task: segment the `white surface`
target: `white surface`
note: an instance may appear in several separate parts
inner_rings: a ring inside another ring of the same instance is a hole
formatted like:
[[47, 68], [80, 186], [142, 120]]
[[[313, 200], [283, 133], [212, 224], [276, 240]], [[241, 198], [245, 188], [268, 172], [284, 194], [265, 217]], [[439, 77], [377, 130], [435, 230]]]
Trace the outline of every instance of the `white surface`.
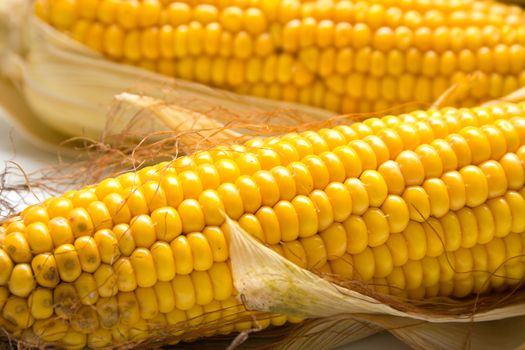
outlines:
[[[4, 119], [0, 118], [0, 171], [4, 171], [6, 167], [13, 168], [13, 161], [21, 166], [24, 171], [29, 172], [37, 170], [42, 167], [48, 166], [57, 162], [57, 156], [41, 150], [35, 146], [31, 144], [18, 133], [12, 127], [8, 125]], [[368, 350], [379, 349], [400, 350], [408, 349], [408, 347], [389, 334], [385, 333], [381, 333], [354, 343], [350, 345], [339, 348], [339, 350]], [[28, 202], [34, 202], [35, 198], [30, 195], [23, 199]], [[21, 179], [17, 176], [11, 176], [6, 180], [18, 181]]]
[[44, 152], [31, 144], [25, 139], [21, 137], [19, 133], [4, 120], [5, 119], [0, 118], [0, 158], [3, 163], [10, 161], [18, 162], [25, 170], [30, 171], [38, 169], [39, 167], [51, 164], [57, 160], [56, 156], [52, 154]]
[[[32, 192], [37, 196], [30, 193], [20, 194], [15, 192], [5, 191], [4, 186], [8, 187], [14, 184], [23, 184], [24, 180], [23, 172], [17, 167], [19, 166], [26, 173], [37, 171], [41, 168], [57, 162], [58, 157], [50, 153], [42, 151], [37, 147], [30, 143], [18, 133], [0, 116], [0, 174], [4, 174], [7, 169], [8, 173], [6, 177], [2, 177], [3, 182], [0, 185], [0, 192], [4, 197], [7, 193], [7, 197], [11, 203], [15, 203], [19, 205], [20, 211], [25, 205], [35, 203], [43, 199], [41, 193], [39, 196], [37, 191]], [[0, 221], [6, 213], [5, 207], [0, 206]]]

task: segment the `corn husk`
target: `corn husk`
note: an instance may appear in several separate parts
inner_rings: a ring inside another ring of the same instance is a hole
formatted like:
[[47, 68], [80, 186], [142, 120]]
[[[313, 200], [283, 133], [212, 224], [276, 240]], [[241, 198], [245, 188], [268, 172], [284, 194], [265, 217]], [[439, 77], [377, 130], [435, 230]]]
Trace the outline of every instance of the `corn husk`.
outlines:
[[[244, 111], [248, 108], [252, 111], [294, 110], [301, 115], [307, 115], [311, 118], [323, 119], [334, 114], [330, 112], [307, 106], [239, 95], [199, 84], [170, 78], [135, 67], [109, 61], [100, 55], [87, 49], [64, 34], [47, 25], [32, 14], [29, 0], [1, 0], [0, 7], [0, 71], [17, 89], [31, 111], [24, 116], [17, 113], [8, 114], [9, 118], [15, 122], [19, 119], [28, 118], [50, 130], [49, 134], [58, 132], [64, 137], [81, 136], [98, 139], [106, 129], [108, 108], [114, 96], [131, 89], [139, 95], [144, 92], [153, 97], [164, 99], [167, 87], [170, 91], [177, 90], [177, 100], [190, 104], [198, 111], [203, 100], [231, 111]], [[54, 142], [51, 135], [41, 135], [31, 132], [33, 137], [49, 143]], [[113, 123], [114, 130], [125, 127], [130, 120], [120, 120], [120, 124]], [[0, 97], [0, 103], [4, 103], [6, 99]]]

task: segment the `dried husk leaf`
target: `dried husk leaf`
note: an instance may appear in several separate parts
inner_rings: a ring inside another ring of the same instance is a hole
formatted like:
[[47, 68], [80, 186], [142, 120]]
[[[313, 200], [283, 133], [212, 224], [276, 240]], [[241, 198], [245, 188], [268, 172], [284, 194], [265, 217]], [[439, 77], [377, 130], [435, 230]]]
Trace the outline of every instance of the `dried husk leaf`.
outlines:
[[40, 148], [52, 152], [60, 151], [63, 154], [69, 153], [72, 150], [69, 148], [61, 147], [60, 144], [69, 137], [47, 126], [44, 122], [37, 118], [27, 104], [24, 98], [17, 89], [13, 86], [11, 82], [0, 77], [0, 119], [4, 119], [11, 124], [14, 129]]

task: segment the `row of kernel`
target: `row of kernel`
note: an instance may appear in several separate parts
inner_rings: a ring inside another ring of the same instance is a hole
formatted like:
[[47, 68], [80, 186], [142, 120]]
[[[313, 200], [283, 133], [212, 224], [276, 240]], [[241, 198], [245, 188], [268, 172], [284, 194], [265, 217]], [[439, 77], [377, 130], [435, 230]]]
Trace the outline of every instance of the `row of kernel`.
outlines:
[[[509, 151], [509, 159], [517, 157], [510, 152], [518, 152], [525, 137], [522, 125], [522, 118], [513, 118], [509, 120], [502, 119], [494, 120], [470, 114], [464, 119], [459, 112], [438, 117], [434, 117], [412, 123], [402, 122], [400, 118], [392, 116], [386, 117], [379, 121], [375, 119], [360, 125], [369, 135], [376, 134], [387, 145], [393, 160], [404, 150], [415, 150], [422, 158], [429, 152], [439, 154], [446, 169], [451, 161], [458, 168], [474, 163], [478, 164], [486, 160], [493, 159], [498, 160]], [[373, 121], [380, 125], [389, 126], [376, 131], [366, 125]], [[481, 147], [482, 152], [473, 155], [472, 150]], [[477, 127], [476, 120], [483, 120], [482, 125]], [[476, 126], [462, 126], [472, 121]]]
[[[0, 285], [8, 285], [12, 293], [19, 296], [27, 296], [36, 285], [53, 288], [61, 281], [74, 282], [87, 272], [90, 278], [95, 280], [98, 288], [104, 289], [106, 294], [111, 294], [117, 289], [128, 291], [138, 286], [151, 286], [159, 281], [170, 281], [178, 274], [188, 274], [194, 271], [206, 271], [227, 260], [228, 252], [226, 239], [221, 229], [217, 227], [207, 227], [202, 233], [196, 232], [172, 238], [171, 244], [161, 241], [151, 242], [150, 238], [156, 239], [154, 235], [134, 229], [130, 231], [127, 226], [115, 229], [116, 234], [109, 230], [100, 230], [93, 236], [82, 236], [76, 239], [74, 244], [65, 243], [56, 248], [32, 254], [28, 240], [33, 242], [32, 236], [28, 239], [22, 234], [18, 232], [9, 233], [0, 252], [0, 264], [2, 271], [0, 278]], [[112, 275], [116, 278], [109, 283], [105, 278]]]
[[[409, 76], [413, 79], [437, 77], [446, 82], [449, 78], [456, 82], [466, 78], [466, 74], [475, 72], [480, 75], [471, 78], [482, 85], [487, 79], [504, 81], [514, 75], [516, 83], [520, 81], [516, 75], [522, 72], [524, 65], [525, 48], [518, 45], [508, 46], [501, 44], [492, 49], [484, 47], [476, 51], [464, 50], [459, 52], [447, 51], [441, 54], [431, 51], [422, 51], [412, 48], [405, 52], [394, 50], [386, 53], [366, 47], [356, 51], [346, 48], [338, 50], [333, 48], [321, 49], [310, 48], [302, 50], [296, 55], [273, 52], [272, 44], [268, 37], [262, 36], [255, 39], [240, 33], [221, 46], [220, 52], [211, 50], [219, 47], [215, 45], [208, 47], [206, 40], [198, 40], [198, 46], [190, 47], [189, 41], [173, 41], [168, 37], [163, 37], [163, 32], [134, 33], [128, 38], [109, 37], [107, 41], [94, 40], [91, 46], [88, 41], [90, 32], [83, 37], [86, 43], [97, 51], [105, 51], [111, 56], [131, 64], [158, 60], [156, 70], [163, 69], [172, 76], [222, 86], [236, 86], [242, 83], [269, 83], [292, 84], [300, 87], [323, 78], [328, 86], [340, 93], [352, 82], [359, 84], [359, 77], [363, 80], [374, 78], [400, 79]], [[238, 82], [230, 80], [226, 71], [219, 75], [214, 71], [220, 67], [224, 70], [234, 70], [242, 75]]]
[[198, 5], [192, 8], [186, 4], [178, 2], [171, 4], [164, 8], [157, 0], [138, 1], [134, 0], [129, 1], [99, 0], [90, 1], [78, 0], [78, 2], [58, 0], [51, 0], [51, 6], [47, 7], [41, 2], [37, 2], [36, 8], [38, 16], [48, 21], [58, 28], [64, 30], [70, 29], [78, 20], [97, 21], [103, 24], [116, 24], [126, 30], [131, 30], [137, 28], [147, 28], [167, 24], [177, 26], [186, 24], [192, 21], [204, 24], [212, 22], [220, 23], [226, 30], [237, 31], [244, 29], [257, 34], [267, 30], [267, 20], [265, 15], [259, 8], [253, 7], [244, 9], [234, 6], [230, 6], [220, 10], [213, 6], [205, 4]]
[[[366, 96], [371, 99], [377, 98], [380, 93], [390, 100], [395, 99], [395, 89], [397, 85], [409, 91], [400, 93], [399, 98], [406, 99], [417, 96], [414, 87], [421, 85], [421, 89], [426, 88], [420, 99], [427, 95], [436, 99], [453, 83], [465, 83], [469, 72], [477, 71], [472, 81], [480, 85], [468, 91], [475, 97], [491, 96], [496, 97], [516, 89], [521, 81], [517, 76], [508, 74], [510, 69], [515, 73], [520, 73], [523, 67], [518, 58], [512, 64], [486, 65], [469, 54], [463, 55], [456, 62], [456, 55], [450, 52], [439, 57], [432, 52], [421, 54], [416, 50], [410, 52], [415, 53], [405, 57], [391, 53], [387, 56], [379, 52], [363, 49], [352, 59], [352, 51], [348, 50], [337, 51], [330, 49], [325, 51], [319, 56], [313, 56], [307, 60], [287, 54], [272, 54], [265, 58], [252, 57], [246, 60], [240, 58], [228, 59], [221, 57], [200, 56], [196, 58], [189, 56], [176, 61], [164, 59], [157, 63], [156, 69], [170, 70], [171, 76], [222, 86], [242, 86], [248, 84], [247, 89], [256, 84], [270, 84], [277, 83], [282, 86], [291, 85], [300, 88], [321, 80], [326, 87], [335, 93], [340, 94], [346, 93], [353, 97]], [[457, 63], [462, 72], [455, 72]], [[214, 72], [219, 68], [223, 69], [221, 73]], [[234, 78], [233, 72], [242, 76]], [[495, 83], [492, 88], [489, 83]]]
[[[403, 80], [403, 84], [411, 85], [410, 89], [402, 89], [398, 86], [402, 81], [397, 82], [389, 78], [378, 82], [375, 78], [368, 77], [366, 82], [362, 80], [365, 90], [351, 89], [351, 93], [343, 96], [333, 91], [329, 90], [325, 84], [319, 81], [315, 82], [310, 86], [299, 88], [291, 84], [285, 85], [275, 83], [268, 85], [259, 83], [251, 86], [244, 84], [234, 90], [238, 93], [307, 104], [346, 114], [355, 113], [374, 114], [383, 115], [389, 113], [411, 112], [415, 109], [430, 107], [431, 103], [437, 100], [446, 90], [446, 79], [439, 78], [433, 81], [423, 78], [417, 79], [411, 76], [406, 76]], [[510, 76], [502, 80], [501, 76], [493, 74], [490, 78], [495, 84], [489, 89], [488, 84], [480, 85], [470, 93], [468, 89], [461, 89], [453, 98], [455, 104], [461, 107], [474, 107], [486, 101], [494, 99], [501, 94], [505, 94], [515, 91], [516, 78]], [[381, 99], [368, 99], [364, 98], [365, 93], [376, 97]], [[363, 96], [355, 99], [355, 94]], [[397, 94], [403, 99], [395, 99]], [[475, 97], [484, 95], [486, 97]], [[416, 86], [421, 88], [416, 90]]]
[[[325, 82], [318, 80], [307, 86], [298, 85], [295, 81], [285, 83], [278, 82], [268, 83], [259, 81], [254, 83], [243, 81], [234, 90], [239, 93], [319, 106], [331, 104], [339, 111], [354, 111], [359, 106], [363, 104], [379, 106], [374, 110], [383, 111], [408, 103], [416, 106], [422, 103], [429, 106], [431, 102], [438, 100], [452, 83], [459, 80], [455, 75], [450, 78], [442, 77], [430, 78], [408, 74], [404, 74], [397, 78], [390, 76], [379, 78], [357, 73], [346, 76], [329, 76]], [[470, 88], [459, 91], [453, 97], [460, 104], [466, 105], [470, 104], [458, 99], [471, 99], [471, 104], [477, 101], [486, 101], [515, 91], [520, 85], [519, 80], [513, 76], [504, 76], [497, 74], [486, 75], [481, 73], [474, 81], [480, 83]], [[236, 77], [233, 81], [239, 82], [244, 79]], [[230, 81], [225, 75], [225, 83]], [[300, 78], [294, 77], [294, 81]], [[228, 74], [228, 70], [224, 74]]]
[[[477, 25], [487, 23], [498, 25], [506, 24], [513, 25], [518, 24], [523, 16], [521, 12], [511, 7], [507, 8], [492, 4], [492, 7], [480, 8], [480, 6], [472, 8], [465, 4], [464, 8], [452, 7], [447, 9], [436, 6], [432, 8], [417, 7], [417, 3], [412, 7], [404, 7], [397, 4], [370, 4], [366, 2], [353, 3], [348, 1], [341, 1], [336, 3], [320, 1], [302, 4], [298, 1], [292, 1], [251, 4], [256, 7], [239, 6], [235, 4], [208, 5], [202, 4], [190, 6], [182, 2], [172, 2], [164, 8], [157, 0], [151, 0], [142, 2], [132, 1], [125, 3], [106, 0], [102, 1], [80, 2], [76, 15], [73, 7], [67, 3], [61, 5], [61, 11], [66, 11], [71, 16], [78, 16], [82, 18], [92, 19], [97, 18], [102, 21], [112, 21], [116, 19], [124, 25], [129, 27], [153, 25], [166, 22], [183, 23], [192, 19], [197, 19], [205, 22], [218, 19], [225, 25], [230, 25], [242, 20], [243, 12], [256, 9], [269, 20], [284, 23], [301, 18], [314, 18], [318, 20], [333, 20], [337, 22], [366, 22], [375, 27], [386, 25], [394, 26], [403, 25], [416, 28], [426, 22], [433, 27], [441, 25], [460, 26]], [[56, 22], [65, 27], [69, 21], [65, 20]], [[506, 15], [496, 15], [498, 10]]]
[[182, 58], [188, 56], [198, 56], [202, 54], [221, 57], [234, 57], [245, 59], [254, 55], [264, 57], [273, 52], [275, 44], [268, 33], [254, 35], [244, 31], [233, 33], [222, 30], [216, 22], [212, 23], [204, 27], [198, 22], [191, 22], [188, 26], [184, 25], [176, 28], [166, 25], [160, 28], [151, 28], [140, 31], [136, 30], [126, 32], [116, 25], [105, 26], [99, 23], [77, 22], [74, 26], [71, 34], [73, 38], [83, 43], [95, 51], [103, 52], [114, 59], [124, 59], [130, 61], [146, 60]]
[[[3, 308], [3, 316], [12, 323], [22, 328], [32, 328], [37, 338], [28, 338], [34, 345], [46, 342], [59, 342], [67, 347], [76, 346], [73, 342], [88, 338], [91, 345], [98, 344], [103, 341], [115, 341], [119, 344], [128, 340], [145, 339], [149, 337], [147, 333], [137, 332], [141, 329], [146, 330], [177, 325], [182, 329], [176, 333], [183, 335], [182, 327], [197, 328], [201, 323], [224, 319], [226, 324], [212, 333], [219, 332], [225, 334], [235, 331], [242, 331], [254, 327], [249, 320], [252, 313], [248, 313], [233, 296], [222, 301], [214, 301], [204, 306], [196, 305], [184, 311], [176, 309], [166, 312], [160, 311], [162, 300], [156, 301], [154, 292], [146, 290], [139, 290], [134, 293], [122, 293], [115, 297], [103, 299], [93, 307], [82, 306], [76, 309], [70, 314], [60, 314], [44, 317], [38, 307], [47, 307], [44, 303], [46, 298], [50, 298], [43, 289], [41, 295], [34, 295], [43, 304], [36, 307], [20, 298], [12, 297], [2, 300]], [[256, 320], [257, 326], [265, 328], [271, 324], [281, 325], [286, 321], [286, 317], [277, 315], [271, 318], [267, 317]], [[66, 301], [71, 304], [75, 303], [74, 295], [65, 285], [60, 292], [72, 298]], [[58, 306], [64, 300], [57, 298]], [[94, 332], [97, 336], [91, 337]]]
[[431, 50], [441, 53], [450, 50], [457, 52], [465, 49], [475, 51], [483, 47], [490, 48], [500, 44], [510, 45], [515, 44], [523, 45], [525, 41], [525, 31], [519, 27], [484, 25], [480, 27], [470, 26], [465, 28], [444, 26], [433, 28], [426, 26], [420, 26], [416, 28], [410, 28], [406, 26], [392, 27], [385, 26], [374, 29], [370, 24], [362, 23], [352, 24], [344, 22], [337, 24], [329, 20], [323, 20], [319, 22], [312, 18], [307, 18], [302, 20], [292, 20], [283, 27], [278, 37], [278, 42], [285, 51], [294, 52], [311, 47], [327, 48], [331, 46], [337, 48], [351, 48], [358, 49], [370, 47], [386, 52], [396, 48], [403, 51], [413, 48], [419, 49], [424, 51]]
[[[511, 285], [519, 283], [525, 272], [525, 266], [521, 261], [523, 248], [522, 244], [523, 234], [513, 233], [502, 239], [496, 238], [483, 245], [476, 245], [471, 248], [461, 248], [453, 253], [439, 254], [424, 257], [416, 256], [409, 257], [408, 253], [401, 257], [402, 253], [394, 249], [381, 246], [374, 248], [368, 248], [361, 253], [353, 255], [347, 255], [329, 262], [332, 272], [344, 278], [354, 278], [369, 282], [371, 286], [380, 292], [417, 299], [436, 296], [450, 296], [463, 297], [473, 293], [480, 293], [485, 292], [492, 288], [498, 288], [507, 283]], [[441, 284], [446, 285], [450, 288], [438, 289], [435, 294], [425, 288], [434, 289]]]

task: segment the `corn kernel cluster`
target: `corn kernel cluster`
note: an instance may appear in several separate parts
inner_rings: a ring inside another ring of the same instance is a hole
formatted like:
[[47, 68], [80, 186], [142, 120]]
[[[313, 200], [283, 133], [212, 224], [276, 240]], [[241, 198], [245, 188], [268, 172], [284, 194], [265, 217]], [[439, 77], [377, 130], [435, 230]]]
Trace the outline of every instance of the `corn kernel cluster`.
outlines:
[[[438, 99], [453, 83], [460, 83], [454, 103], [459, 106], [472, 106], [507, 94], [525, 85], [525, 15], [521, 9], [487, 1], [463, 0], [352, 1], [321, 0], [311, 1], [289, 0], [216, 0], [182, 1], [160, 0], [36, 0], [35, 11], [39, 17], [78, 41], [116, 61], [139, 66], [170, 76], [199, 82], [247, 94], [312, 105], [343, 113], [381, 111], [402, 105], [414, 109], [413, 101], [428, 104]], [[464, 85], [472, 80], [470, 88]]]
[[[68, 348], [103, 347], [142, 339], [168, 325], [197, 325], [217, 322], [217, 332], [224, 333], [300, 321], [296, 318], [276, 315], [268, 319], [240, 320], [241, 315], [250, 315], [236, 299], [229, 259], [229, 235], [223, 212], [256, 239], [299, 266], [320, 273], [333, 273], [340, 277], [364, 281], [379, 292], [412, 299], [430, 298], [436, 296], [460, 298], [515, 286], [524, 280], [525, 224], [525, 104], [466, 109], [448, 109], [375, 118], [358, 123], [264, 139], [254, 138], [242, 146], [220, 147], [102, 181], [96, 185], [29, 207], [0, 227], [0, 325], [29, 341], [55, 342]], [[185, 326], [176, 331], [184, 338]]]

